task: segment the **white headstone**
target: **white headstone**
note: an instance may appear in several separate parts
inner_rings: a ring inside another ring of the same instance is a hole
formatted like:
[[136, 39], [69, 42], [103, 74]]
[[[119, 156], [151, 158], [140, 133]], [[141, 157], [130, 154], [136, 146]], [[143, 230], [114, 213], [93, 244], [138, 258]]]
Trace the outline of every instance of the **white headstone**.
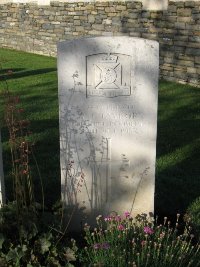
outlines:
[[[87, 222], [91, 223], [98, 214], [107, 215], [113, 212], [122, 213], [128, 210], [133, 215], [140, 213], [154, 212], [154, 194], [156, 149], [157, 115], [158, 76], [159, 62], [159, 46], [157, 42], [133, 37], [94, 37], [62, 42], [58, 44], [58, 67], [60, 118], [60, 152], [62, 184], [62, 196], [68, 207], [77, 207], [74, 222], [82, 223]], [[83, 172], [84, 180], [80, 186], [79, 178]], [[75, 228], [79, 226], [73, 224]]]
[[1, 136], [1, 130], [0, 133], [0, 208], [5, 202], [5, 188], [4, 179], [3, 166], [2, 151]]

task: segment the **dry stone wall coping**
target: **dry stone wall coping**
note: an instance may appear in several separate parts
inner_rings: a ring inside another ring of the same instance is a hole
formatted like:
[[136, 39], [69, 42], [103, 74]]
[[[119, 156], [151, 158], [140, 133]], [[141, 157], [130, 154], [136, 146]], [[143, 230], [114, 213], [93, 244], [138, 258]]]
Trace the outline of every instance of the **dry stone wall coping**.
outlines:
[[[19, 3], [30, 4], [35, 4], [39, 6], [49, 6], [53, 3], [87, 3], [106, 2], [128, 2], [131, 0], [124, 0], [120, 1], [116, 0], [108, 1], [110, 0], [76, 0], [78, 1], [72, 0], [27, 0], [0, 0], [0, 4], [14, 3], [21, 4]], [[131, 2], [141, 2], [142, 4], [142, 9], [151, 11], [152, 10], [156, 11], [163, 10], [167, 10], [169, 6], [169, 0], [137, 0]], [[185, 2], [189, 3], [192, 1], [184, 0], [174, 0], [171, 2]], [[199, 2], [199, 0], [192, 0], [195, 2]]]
[[[47, 6], [51, 5], [52, 2], [68, 3], [79, 2], [92, 2], [90, 3], [97, 2], [110, 2], [107, 0], [102, 0], [98, 1], [94, 0], [80, 0], [76, 1], [72, 0], [50, 0], [0, 0], [0, 4], [3, 3], [35, 3], [40, 6]], [[143, 10], [167, 10], [168, 8], [168, 0], [138, 0], [136, 1], [142, 2], [142, 6]], [[183, 2], [181, 1], [185, 2], [186, 1], [180, 0], [174, 0], [174, 2]], [[124, 0], [121, 2], [126, 2], [130, 0]], [[120, 1], [114, 0], [114, 2], [118, 2]], [[192, 0], [195, 1], [200, 1], [198, 0]], [[136, 2], [135, 0], [134, 2]]]

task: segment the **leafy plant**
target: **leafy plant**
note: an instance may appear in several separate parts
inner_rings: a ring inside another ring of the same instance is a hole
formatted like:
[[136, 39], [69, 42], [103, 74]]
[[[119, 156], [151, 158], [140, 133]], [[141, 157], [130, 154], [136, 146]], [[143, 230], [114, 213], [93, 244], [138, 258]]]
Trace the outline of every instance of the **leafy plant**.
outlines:
[[[77, 249], [75, 241], [71, 242], [67, 236], [57, 230], [59, 226], [56, 223], [56, 215], [52, 214], [51, 224], [47, 224], [43, 216], [43, 212], [38, 211], [38, 215], [37, 220], [31, 220], [31, 211], [28, 213], [30, 217], [26, 217], [27, 223], [20, 225], [20, 232], [18, 232], [18, 227], [16, 207], [16, 203], [12, 202], [5, 206], [0, 211], [0, 266], [3, 267], [23, 267], [27, 266], [29, 267], [33, 266], [38, 267], [43, 266], [54, 267], [67, 266], [65, 267], [73, 266], [71, 262], [76, 261], [75, 253]], [[58, 242], [62, 234], [62, 241]]]
[[20, 105], [20, 100], [18, 96], [15, 96], [10, 92], [7, 81], [7, 76], [12, 75], [12, 70], [8, 70], [6, 75], [2, 76], [3, 89], [2, 93], [4, 97], [4, 116], [9, 135], [9, 144], [11, 155], [12, 169], [13, 187], [13, 191], [14, 199], [16, 203], [16, 208], [18, 215], [17, 219], [20, 226], [20, 220], [23, 220], [24, 218], [23, 214], [28, 212], [30, 206], [34, 207], [34, 196], [33, 183], [31, 174], [30, 163], [30, 157], [32, 153], [31, 144], [28, 139], [30, 133], [29, 128], [29, 121], [24, 118], [23, 114], [24, 110]]
[[186, 221], [190, 221], [190, 222], [196, 233], [197, 234], [200, 236], [200, 197], [198, 197], [198, 198], [194, 200], [188, 208], [186, 212], [185, 219]]
[[190, 227], [186, 225], [181, 235], [180, 233], [179, 218], [180, 215], [177, 215], [177, 222], [175, 228], [170, 227], [170, 222], [164, 217], [164, 225], [158, 225], [152, 218], [148, 218], [145, 214], [136, 216], [136, 218], [132, 218], [127, 211], [123, 216], [118, 215], [114, 215], [103, 218], [102, 216], [97, 217], [97, 223], [98, 227], [91, 231], [89, 226], [85, 224], [85, 237], [87, 245], [83, 250], [80, 250], [80, 259], [82, 263], [82, 266], [89, 266], [122, 267], [130, 266], [139, 267], [186, 267], [191, 266], [195, 267], [200, 266], [200, 248], [199, 244], [194, 245]]
[[21, 267], [30, 266], [28, 267], [35, 266], [54, 266], [58, 267], [63, 266], [73, 266], [71, 262], [76, 260], [75, 254], [74, 250], [70, 248], [65, 246], [61, 246], [57, 247], [55, 245], [56, 238], [50, 233], [45, 233], [38, 236], [33, 239], [28, 240], [24, 240], [23, 244], [18, 244], [16, 245], [12, 243], [5, 239], [2, 245], [2, 249], [0, 249], [0, 257], [2, 262], [5, 264], [0, 266], [6, 266]]

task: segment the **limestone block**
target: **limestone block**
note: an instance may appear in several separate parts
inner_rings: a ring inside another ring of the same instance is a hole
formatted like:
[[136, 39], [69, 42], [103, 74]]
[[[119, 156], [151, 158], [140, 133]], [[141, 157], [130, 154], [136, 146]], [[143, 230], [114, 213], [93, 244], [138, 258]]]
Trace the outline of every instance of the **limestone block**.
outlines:
[[142, 4], [143, 4], [142, 9], [147, 10], [167, 10], [168, 6], [168, 0], [141, 0]]
[[109, 13], [110, 12], [116, 12], [116, 8], [114, 6], [112, 7], [107, 7], [105, 8], [105, 12]]
[[106, 27], [102, 24], [93, 24], [92, 27], [93, 29], [98, 30], [104, 30], [104, 27]]
[[186, 24], [183, 22], [175, 22], [175, 27], [178, 29], [185, 29], [186, 28]]
[[177, 15], [180, 16], [186, 17], [191, 16], [191, 9], [189, 8], [178, 8], [177, 11]]
[[197, 73], [197, 69], [196, 68], [188, 67], [187, 70], [188, 73], [195, 73], [193, 74]]
[[95, 20], [95, 16], [93, 15], [88, 15], [88, 22], [93, 23], [94, 23]]
[[81, 24], [80, 20], [74, 20], [74, 25], [76, 26], [80, 26]]
[[116, 8], [116, 10], [121, 11], [123, 11], [127, 9], [127, 7], [126, 6], [118, 5]]

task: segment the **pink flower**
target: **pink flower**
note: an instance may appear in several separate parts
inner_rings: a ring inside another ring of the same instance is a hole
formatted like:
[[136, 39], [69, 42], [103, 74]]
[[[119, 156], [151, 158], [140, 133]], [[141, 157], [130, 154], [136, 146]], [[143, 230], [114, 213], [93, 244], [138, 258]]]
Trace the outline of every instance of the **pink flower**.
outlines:
[[126, 218], [130, 217], [130, 212], [126, 211], [125, 213], [124, 211], [124, 214]]
[[104, 218], [104, 221], [111, 221], [112, 219], [112, 217], [110, 216], [108, 216]]
[[146, 226], [144, 227], [144, 231], [146, 234], [150, 234], [150, 235], [154, 233], [154, 230], [148, 226]]
[[101, 245], [102, 249], [109, 249], [110, 247], [109, 243], [106, 242]]
[[125, 228], [121, 223], [119, 226], [118, 224], [118, 230], [122, 231], [126, 229]]

